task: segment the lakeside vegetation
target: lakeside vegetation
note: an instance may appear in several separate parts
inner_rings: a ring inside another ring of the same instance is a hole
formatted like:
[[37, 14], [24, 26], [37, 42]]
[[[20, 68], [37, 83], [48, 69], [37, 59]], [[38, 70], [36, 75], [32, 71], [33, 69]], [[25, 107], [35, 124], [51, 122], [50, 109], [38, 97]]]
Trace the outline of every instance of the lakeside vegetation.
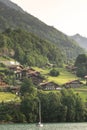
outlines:
[[[84, 103], [81, 99], [79, 94], [75, 94], [72, 89], [67, 89], [69, 90], [64, 89], [59, 92], [61, 93], [54, 92], [50, 91], [52, 92], [46, 93], [45, 91], [37, 90], [35, 88], [32, 83], [32, 82], [27, 79], [25, 79], [22, 85], [21, 92], [21, 101], [20, 105], [17, 105], [9, 102], [10, 104], [10, 106], [7, 105], [9, 104], [2, 104], [0, 105], [0, 109], [2, 112], [1, 108], [3, 107], [3, 112], [6, 113], [2, 116], [4, 121], [9, 120], [15, 122], [30, 122], [28, 123], [38, 122], [38, 100], [42, 101], [41, 102], [42, 114], [42, 121], [45, 122], [81, 122], [86, 121], [87, 117], [86, 116], [86, 107]], [[9, 108], [10, 112], [10, 113], [7, 111], [9, 110], [5, 108]], [[12, 106], [15, 106], [14, 109], [10, 109], [14, 107]]]

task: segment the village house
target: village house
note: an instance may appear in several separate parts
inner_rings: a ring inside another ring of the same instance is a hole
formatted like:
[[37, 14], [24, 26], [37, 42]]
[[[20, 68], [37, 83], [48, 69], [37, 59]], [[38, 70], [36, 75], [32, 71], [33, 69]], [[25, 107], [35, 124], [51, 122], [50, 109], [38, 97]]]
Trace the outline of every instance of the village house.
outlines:
[[45, 77], [41, 76], [40, 72], [36, 71], [28, 71], [28, 78], [31, 78], [34, 85], [37, 85], [41, 83], [42, 81], [43, 83], [44, 78]]
[[76, 67], [72, 65], [67, 65], [66, 68], [69, 72], [76, 73], [77, 67]]
[[27, 77], [25, 78], [30, 78], [35, 86], [36, 85], [37, 85], [43, 81], [45, 79], [41, 76], [40, 72], [37, 71], [32, 68], [24, 68], [24, 69], [17, 71], [16, 71], [15, 75], [16, 73], [16, 79], [20, 80], [24, 80], [22, 79], [24, 78]]
[[44, 66], [51, 68], [55, 66], [55, 65], [50, 63], [46, 63], [46, 65]]
[[0, 87], [7, 87], [8, 85], [5, 81], [1, 80], [3, 81], [0, 80]]
[[0, 89], [4, 91], [6, 91], [9, 87], [9, 86], [5, 81], [0, 79]]
[[0, 76], [0, 89], [4, 91], [5, 89], [5, 92], [8, 87], [8, 84], [4, 81], [4, 77], [1, 73]]
[[9, 69], [15, 72], [16, 74], [17, 71], [21, 71], [23, 68], [23, 66], [21, 65], [13, 65], [9, 66]]
[[86, 86], [87, 84], [87, 75], [84, 76], [85, 82]]
[[75, 80], [68, 82], [63, 85], [65, 88], [77, 88], [83, 86], [83, 83], [78, 80]]
[[24, 68], [22, 65], [10, 65], [9, 68], [9, 70], [13, 71], [16, 77], [16, 79], [21, 79], [21, 73]]
[[30, 68], [22, 68], [24, 69], [20, 69], [15, 71], [16, 77], [16, 79], [22, 79], [26, 77], [28, 78], [29, 73], [31, 76], [31, 74], [36, 72], [34, 69]]
[[10, 90], [11, 92], [17, 94], [15, 95], [19, 95], [20, 90], [20, 86], [13, 86], [9, 88], [11, 89]]
[[41, 89], [46, 90], [56, 90], [61, 89], [59, 85], [53, 82], [43, 82], [45, 83], [40, 83], [40, 85]]

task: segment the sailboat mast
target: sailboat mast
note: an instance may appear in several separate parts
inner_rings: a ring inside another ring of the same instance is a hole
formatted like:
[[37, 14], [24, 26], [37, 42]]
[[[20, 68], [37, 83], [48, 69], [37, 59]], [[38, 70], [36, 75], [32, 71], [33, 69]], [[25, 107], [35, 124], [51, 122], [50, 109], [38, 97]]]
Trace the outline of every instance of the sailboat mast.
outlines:
[[41, 103], [39, 99], [39, 122], [41, 122]]
[[43, 127], [43, 124], [41, 122], [41, 101], [39, 99], [39, 104], [38, 108], [39, 112], [38, 115], [39, 113], [39, 121], [38, 125], [39, 127]]

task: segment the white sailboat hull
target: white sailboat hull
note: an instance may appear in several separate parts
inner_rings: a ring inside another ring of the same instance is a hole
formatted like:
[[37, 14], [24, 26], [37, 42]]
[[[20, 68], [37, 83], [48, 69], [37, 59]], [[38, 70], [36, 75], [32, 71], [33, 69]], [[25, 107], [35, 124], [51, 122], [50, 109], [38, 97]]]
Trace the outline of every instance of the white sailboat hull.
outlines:
[[40, 121], [37, 125], [39, 127], [43, 127], [43, 125]]

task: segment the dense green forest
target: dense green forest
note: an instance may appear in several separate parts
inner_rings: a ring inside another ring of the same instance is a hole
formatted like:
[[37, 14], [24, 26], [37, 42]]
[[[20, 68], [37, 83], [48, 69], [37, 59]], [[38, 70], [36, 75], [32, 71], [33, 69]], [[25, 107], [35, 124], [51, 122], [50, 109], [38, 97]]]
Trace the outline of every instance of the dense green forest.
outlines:
[[59, 48], [47, 41], [43, 40], [32, 34], [20, 29], [14, 30], [9, 29], [5, 30], [5, 32], [1, 33], [0, 34], [0, 52], [2, 56], [4, 55], [12, 57], [18, 61], [22, 64], [25, 64], [31, 66], [40, 66], [40, 67], [46, 64], [47, 63], [51, 63], [55, 64], [59, 66], [62, 66], [63, 60], [63, 55], [62, 55], [60, 50], [59, 49]]

